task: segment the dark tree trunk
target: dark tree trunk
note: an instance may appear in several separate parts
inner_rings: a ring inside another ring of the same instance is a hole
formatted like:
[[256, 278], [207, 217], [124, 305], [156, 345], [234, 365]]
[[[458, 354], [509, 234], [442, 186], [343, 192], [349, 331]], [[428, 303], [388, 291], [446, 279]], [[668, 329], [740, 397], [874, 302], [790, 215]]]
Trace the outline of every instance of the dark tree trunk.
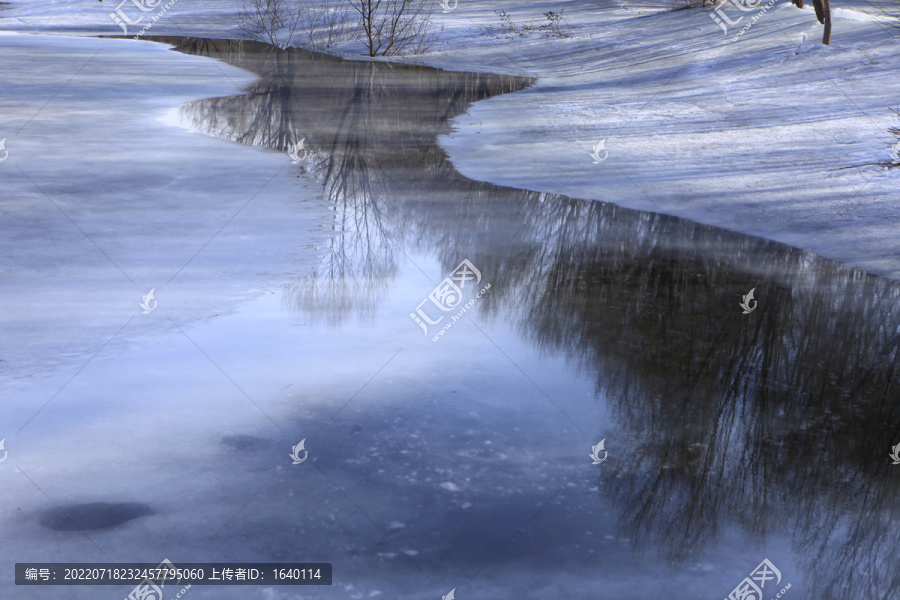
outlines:
[[[818, 21], [824, 25], [823, 39], [822, 43], [829, 46], [831, 39], [831, 23], [830, 0], [812, 0], [813, 5]], [[799, 8], [804, 8], [804, 0], [792, 0], [792, 3]]]

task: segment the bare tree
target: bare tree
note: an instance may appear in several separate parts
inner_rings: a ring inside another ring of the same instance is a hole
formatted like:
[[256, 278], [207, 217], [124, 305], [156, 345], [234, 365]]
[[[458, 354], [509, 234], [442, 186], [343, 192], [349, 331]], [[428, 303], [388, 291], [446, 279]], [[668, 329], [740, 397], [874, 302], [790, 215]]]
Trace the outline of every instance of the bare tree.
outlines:
[[[289, 46], [299, 23], [301, 15], [300, 11], [292, 9], [291, 0], [242, 0], [242, 7], [236, 17], [238, 28], [252, 38], [261, 41], [283, 48]], [[283, 43], [278, 40], [280, 35], [287, 36]]]
[[385, 56], [402, 54], [406, 52], [421, 53], [428, 49], [434, 40], [429, 31], [432, 0], [348, 0], [353, 9], [359, 14], [361, 30], [369, 56]]
[[[829, 46], [831, 39], [831, 32], [832, 26], [831, 19], [830, 0], [812, 0], [813, 5], [815, 12], [818, 21], [824, 25], [823, 39], [822, 43]], [[793, 4], [802, 9], [804, 6], [804, 0], [792, 0]]]
[[300, 44], [314, 50], [324, 50], [355, 36], [357, 28], [353, 22], [351, 11], [346, 0], [242, 0], [242, 9], [237, 13], [236, 21], [239, 29], [253, 39], [283, 48], [290, 47], [296, 38], [306, 37]]
[[306, 38], [305, 46], [314, 50], [324, 50], [355, 37], [357, 28], [352, 21], [351, 10], [346, 0], [339, 0], [335, 3], [328, 0], [301, 0], [298, 9], [300, 13], [300, 30], [306, 33]]

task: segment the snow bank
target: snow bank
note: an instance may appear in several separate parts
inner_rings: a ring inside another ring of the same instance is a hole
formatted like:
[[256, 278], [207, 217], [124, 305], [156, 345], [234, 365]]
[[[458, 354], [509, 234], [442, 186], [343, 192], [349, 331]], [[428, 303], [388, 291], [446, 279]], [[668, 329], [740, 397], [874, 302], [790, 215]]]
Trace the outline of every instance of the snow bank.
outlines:
[[[628, 207], [673, 214], [709, 224], [782, 241], [893, 278], [900, 277], [900, 199], [896, 191], [900, 170], [858, 164], [890, 162], [890, 145], [897, 141], [885, 130], [899, 123], [889, 108], [900, 98], [900, 80], [894, 75], [900, 52], [896, 22], [883, 12], [891, 3], [852, 0], [835, 9], [832, 46], [820, 45], [821, 30], [812, 13], [780, 0], [761, 14], [726, 5], [721, 9], [735, 25], [726, 32], [711, 18], [711, 9], [668, 11], [664, 2], [497, 2], [487, 5], [461, 0], [456, 9], [444, 14], [436, 4], [435, 21], [444, 28], [441, 40], [426, 56], [409, 59], [446, 68], [529, 74], [539, 79], [531, 89], [481, 102], [455, 121], [455, 132], [439, 141], [459, 170], [471, 179], [616, 203]], [[0, 28], [40, 32], [62, 31], [112, 35], [121, 33], [109, 17], [106, 3], [83, 1], [20, 2], [0, 14]], [[234, 3], [194, 0], [176, 3], [148, 34], [238, 36], [233, 24]], [[547, 37], [541, 28], [547, 11], [564, 11], [569, 38]], [[533, 32], [520, 35], [501, 32], [496, 10], [507, 11], [516, 25], [534, 24]], [[603, 139], [609, 158], [595, 165], [589, 151]], [[349, 44], [341, 50], [356, 56], [360, 48]]]

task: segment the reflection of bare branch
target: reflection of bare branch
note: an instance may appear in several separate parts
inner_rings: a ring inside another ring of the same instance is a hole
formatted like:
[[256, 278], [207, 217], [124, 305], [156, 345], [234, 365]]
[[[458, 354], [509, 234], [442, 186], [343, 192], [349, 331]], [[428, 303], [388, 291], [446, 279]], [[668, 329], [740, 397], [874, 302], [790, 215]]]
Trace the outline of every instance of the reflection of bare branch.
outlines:
[[[384, 203], [406, 194], [404, 177], [397, 178], [398, 168], [443, 178], [460, 179], [441, 152], [435, 150], [435, 135], [448, 131], [448, 119], [464, 110], [471, 101], [527, 85], [529, 80], [430, 70], [420, 67], [352, 62], [298, 50], [282, 51], [241, 42], [209, 44], [203, 41], [179, 40], [179, 48], [195, 54], [201, 48], [214, 52], [218, 57], [261, 74], [263, 78], [241, 96], [203, 100], [185, 105], [180, 115], [194, 130], [246, 144], [261, 145], [283, 151], [303, 138], [311, 156], [304, 164], [307, 174], [321, 182], [326, 199], [336, 207], [331, 246], [323, 264], [313, 274], [290, 285], [286, 292], [305, 313], [324, 315], [332, 324], [353, 311], [373, 315], [375, 306], [397, 268], [395, 249], [410, 222], [385, 219]], [[315, 304], [331, 293], [336, 297], [334, 303]], [[398, 163], [397, 148], [405, 153]]]
[[[716, 542], [722, 528], [738, 526], [750, 540], [764, 541], [772, 535], [790, 535], [810, 574], [811, 597], [882, 597], [895, 586], [900, 561], [890, 550], [899, 533], [891, 521], [897, 488], [888, 481], [886, 450], [900, 439], [900, 285], [783, 245], [665, 217], [556, 196], [518, 193], [518, 201], [506, 203], [502, 187], [478, 194], [467, 188], [452, 203], [453, 227], [445, 227], [441, 204], [417, 203], [407, 211], [421, 222], [421, 232], [451, 249], [474, 248], [478, 264], [504, 291], [490, 296], [493, 311], [518, 324], [522, 333], [544, 350], [562, 352], [596, 376], [598, 392], [610, 399], [621, 423], [620, 440], [637, 440], [620, 454], [618, 477], [603, 476], [603, 486], [619, 508], [623, 532], [640, 549], [660, 551], [675, 565], [695, 558], [701, 549]], [[737, 302], [754, 285], [760, 286], [760, 308], [751, 316], [743, 315]], [[865, 496], [864, 507], [846, 501]]]
[[372, 281], [351, 274], [346, 276], [337, 267], [333, 270], [327, 271], [321, 276], [317, 270], [309, 276], [296, 280], [284, 286], [284, 297], [287, 304], [304, 312], [312, 317], [314, 321], [321, 319], [334, 327], [343, 324], [349, 314], [356, 314], [361, 321], [370, 322], [374, 318], [377, 307], [382, 299], [387, 286], [372, 286]]
[[[638, 548], [657, 548], [675, 564], [692, 559], [726, 527], [738, 527], [750, 540], [764, 540], [775, 533], [788, 536], [806, 562], [810, 597], [887, 597], [897, 584], [896, 478], [890, 480], [887, 451], [900, 437], [900, 285], [793, 248], [669, 217], [469, 181], [455, 172], [433, 140], [469, 101], [525, 85], [521, 80], [433, 72], [386, 65], [357, 65], [301, 53], [268, 61], [265, 79], [246, 96], [212, 101], [190, 115], [212, 131], [283, 150], [288, 140], [305, 137], [318, 154], [310, 166], [336, 210], [333, 243], [321, 267], [286, 290], [286, 300], [309, 314], [339, 324], [351, 311], [370, 318], [396, 267], [393, 245], [402, 243], [435, 253], [448, 271], [466, 255], [497, 289], [480, 302], [479, 315], [503, 316], [542, 350], [561, 353], [596, 377], [598, 392], [607, 397], [632, 448], [619, 452], [618, 477], [606, 477], [603, 487], [619, 510], [622, 527]], [[743, 315], [737, 303], [754, 286], [761, 305], [752, 315]], [[236, 52], [232, 60], [247, 69], [249, 54]]]
[[[896, 527], [884, 533], [897, 490], [886, 481], [884, 454], [892, 439], [900, 440], [900, 392], [899, 285], [784, 246], [653, 215], [624, 220], [619, 208], [562, 199], [534, 205], [521, 235], [535, 239], [534, 253], [522, 267], [526, 274], [511, 300], [523, 332], [544, 348], [559, 349], [597, 373], [598, 390], [610, 398], [629, 432], [620, 438], [638, 440], [622, 456], [620, 478], [602, 478], [621, 510], [624, 533], [641, 548], [663, 550], [674, 564], [691, 559], [704, 545], [714, 542], [721, 526], [738, 524], [749, 538], [760, 540], [773, 533], [790, 534], [814, 574], [815, 597], [881, 596], [892, 587], [900, 561], [888, 551], [899, 535]], [[756, 281], [765, 280], [765, 304], [749, 318], [736, 307], [739, 296]], [[846, 503], [847, 497], [866, 497], [866, 511]], [[875, 523], [860, 522], [860, 514], [871, 515]], [[840, 563], [841, 569], [820, 569]]]
[[379, 119], [377, 96], [384, 91], [374, 69], [368, 71], [368, 77], [356, 77], [355, 93], [340, 109], [331, 133], [328, 159], [318, 164], [313, 172], [322, 183], [327, 198], [335, 207], [335, 220], [330, 252], [323, 267], [328, 279], [327, 289], [335, 296], [336, 303], [325, 302], [316, 306], [310, 302], [310, 291], [321, 288], [320, 280], [316, 275], [291, 285], [288, 293], [296, 298], [297, 306], [314, 317], [323, 312], [333, 325], [353, 310], [369, 318], [386, 290], [388, 279], [397, 271], [392, 236], [386, 229], [379, 204], [386, 195], [379, 166], [379, 149], [378, 131], [372, 129], [371, 124]]

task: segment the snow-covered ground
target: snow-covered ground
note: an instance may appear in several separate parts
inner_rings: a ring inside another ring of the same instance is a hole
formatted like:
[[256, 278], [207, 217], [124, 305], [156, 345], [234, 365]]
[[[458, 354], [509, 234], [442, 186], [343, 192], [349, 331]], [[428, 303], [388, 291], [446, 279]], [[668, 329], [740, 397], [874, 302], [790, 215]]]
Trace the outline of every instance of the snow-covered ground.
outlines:
[[[0, 241], [6, 285], [1, 321], [7, 367], [51, 366], [92, 346], [95, 335], [110, 339], [109, 315], [133, 313], [135, 295], [155, 290], [155, 297], [188, 321], [206, 317], [223, 309], [222, 301], [264, 287], [266, 282], [315, 263], [315, 256], [284, 258], [282, 247], [317, 242], [315, 217], [326, 214], [326, 207], [297, 206], [294, 196], [314, 198], [317, 194], [268, 151], [208, 139], [161, 122], [168, 109], [210, 94], [235, 94], [256, 77], [247, 72], [209, 59], [177, 55], [158, 43], [123, 40], [48, 38], [3, 34], [2, 130], [8, 155], [2, 166], [3, 203], [0, 211], [6, 230]], [[206, 264], [204, 251], [227, 252], [226, 266]], [[86, 280], [92, 283], [73, 297], [61, 291]], [[54, 336], [36, 340], [33, 332], [48, 325]], [[260, 244], [260, 234], [275, 245]]]
[[[889, 127], [899, 125], [890, 108], [900, 99], [900, 80], [895, 75], [900, 56], [900, 30], [886, 14], [891, 2], [859, 0], [835, 3], [833, 44], [821, 46], [821, 29], [810, 7], [801, 11], [785, 0], [773, 4], [736, 42], [733, 37], [758, 14], [726, 4], [722, 10], [731, 21], [741, 20], [726, 33], [711, 19], [711, 9], [671, 11], [666, 1], [473, 2], [462, 0], [447, 14], [436, 4], [434, 21], [444, 27], [439, 41], [427, 55], [407, 59], [452, 69], [526, 73], [539, 79], [533, 88], [480, 103], [456, 122], [456, 132], [440, 141], [460, 171], [473, 179], [597, 200], [679, 216], [796, 245], [879, 274], [900, 278], [900, 194], [896, 191], [900, 170], [856, 164], [891, 161]], [[121, 34], [109, 17], [110, 7], [92, 0], [18, 1], [0, 13], [0, 29], [40, 33]], [[147, 34], [238, 37], [233, 15], [238, 3], [213, 0], [179, 0]], [[562, 11], [569, 25], [567, 38], [543, 37], [539, 30], [521, 35], [501, 33], [498, 10], [505, 10], [518, 25], [545, 23], [544, 11]], [[609, 158], [596, 165], [589, 154], [593, 145], [604, 139]], [[339, 49], [347, 56], [359, 55], [360, 47], [352, 41]]]
[[[591, 378], [555, 354], [542, 355], [502, 318], [480, 330], [467, 320], [437, 345], [423, 339], [407, 313], [443, 274], [436, 256], [412, 256], [400, 266], [375, 322], [334, 329], [291, 311], [276, 290], [314, 265], [334, 215], [284, 154], [167, 127], [163, 117], [190, 99], [237, 94], [253, 77], [222, 62], [179, 54], [146, 42], [0, 35], [0, 84], [4, 103], [0, 127], [9, 155], [0, 168], [4, 202], [2, 341], [1, 425], [26, 423], [6, 444], [11, 457], [0, 472], [0, 528], [18, 560], [217, 560], [330, 560], [342, 571], [331, 589], [193, 588], [190, 598], [434, 598], [459, 585], [466, 597], [579, 598], [616, 598], [705, 597], [730, 589], [765, 554], [804, 588], [797, 552], [775, 532], [763, 542], [729, 530], [707, 547], [716, 562], [700, 557], [677, 567], [637, 554], [600, 486], [615, 483], [586, 468], [586, 449], [615, 429], [619, 448], [639, 443], [617, 427]], [[809, 12], [784, 5], [769, 11], [739, 41], [728, 44], [706, 10], [660, 12], [660, 6], [566, 3], [472, 5], [462, 1], [454, 11], [435, 16], [446, 24], [442, 41], [421, 61], [449, 68], [535, 74], [535, 87], [477, 103], [441, 143], [468, 177], [691, 216], [697, 220], [776, 237], [885, 273], [899, 274], [889, 183], [898, 173], [873, 168], [828, 172], [829, 168], [885, 159], [895, 82], [887, 76], [896, 54], [893, 29], [853, 8], [836, 20], [833, 46], [819, 47], [820, 29]], [[106, 2], [20, 2], [0, 12], [0, 28], [31, 33], [117, 34]], [[155, 513], [114, 529], [77, 535], [41, 528], [38, 516], [60, 504], [146, 501]], [[179, 0], [149, 33], [233, 37], [233, 2]], [[541, 19], [540, 12], [565, 6], [573, 36], [562, 39], [483, 33], [503, 8], [518, 22]], [[16, 589], [16, 598], [97, 598], [97, 588]], [[311, 469], [290, 469], [286, 448], [308, 435]], [[522, 566], [529, 544], [551, 548], [551, 565]], [[142, 315], [136, 301], [153, 286], [159, 309]], [[473, 586], [466, 583], [504, 540], [510, 540]], [[587, 152], [605, 138], [609, 158], [595, 165]], [[541, 502], [550, 507], [515, 536]], [[8, 568], [0, 574], [2, 590], [13, 589]], [[125, 596], [107, 587], [102, 598]]]
[[[6, 442], [0, 470], [0, 529], [14, 561], [151, 562], [162, 560], [331, 561], [336, 567], [335, 585], [327, 588], [193, 587], [189, 597], [198, 599], [411, 598], [461, 585], [473, 567], [453, 562], [447, 570], [439, 558], [457, 538], [439, 539], [450, 514], [461, 524], [456, 536], [481, 535], [480, 526], [527, 497], [529, 508], [559, 487], [580, 491], [569, 505], [598, 535], [584, 538], [582, 551], [629, 553], [607, 510], [597, 510], [595, 472], [565, 465], [589, 447], [596, 433], [576, 430], [472, 323], [461, 324], [439, 346], [424, 338], [407, 314], [441, 275], [441, 264], [426, 256], [405, 264], [378, 324], [337, 330], [294, 313], [277, 290], [315, 264], [334, 215], [286, 154], [210, 138], [166, 125], [168, 109], [204, 95], [234, 95], [254, 77], [222, 62], [179, 54], [151, 42], [1, 35], [0, 70], [15, 84], [4, 90], [5, 123], [14, 130], [3, 166], [2, 306], [0, 435]], [[572, 377], [561, 358], [540, 362], [526, 345], [511, 355], [543, 385], [564, 395], [568, 411], [597, 423], [604, 420], [588, 377]], [[146, 503], [151, 512], [112, 530], [54, 531], [40, 525], [43, 514], [58, 518], [57, 507], [95, 503]], [[11, 568], [0, 571], [0, 597], [121, 600], [130, 591], [126, 587], [15, 587]], [[555, 582], [534, 573], [527, 585], [587, 590], [597, 575], [582, 562], [571, 566], [572, 578]], [[483, 561], [518, 530], [523, 515], [512, 513], [471, 558]], [[511, 563], [471, 597], [490, 597], [493, 587], [525, 586], [520, 566]], [[305, 437], [311, 454], [305, 468], [291, 468], [288, 449]], [[652, 582], [632, 564], [630, 578], [659, 589], [670, 577], [663, 567]], [[508, 324], [491, 333], [496, 342], [514, 350], [518, 337]], [[137, 302], [154, 286], [153, 310], [143, 315]], [[543, 431], [545, 447], [533, 450], [529, 431]], [[691, 580], [713, 580], [709, 567]], [[552, 531], [557, 515], [539, 530]], [[415, 555], [427, 569], [412, 566]]]
[[[690, 591], [728, 588], [732, 581], [704, 558], [676, 571], [635, 552], [600, 491], [586, 452], [613, 422], [587, 373], [575, 374], [565, 358], [541, 354], [521, 340], [512, 321], [476, 326], [465, 320], [437, 345], [421, 335], [407, 314], [441, 276], [440, 261], [416, 254], [400, 268], [375, 323], [334, 329], [288, 309], [277, 287], [310, 267], [326, 234], [321, 226], [335, 219], [282, 152], [239, 145], [166, 126], [167, 109], [204, 94], [233, 94], [253, 77], [224, 63], [170, 52], [162, 45], [142, 42], [2, 35], [1, 70], [16, 77], [6, 116], [19, 133], [4, 164], [3, 257], [0, 424], [9, 454], [0, 469], [0, 523], [9, 556], [17, 562], [236, 561], [332, 561], [336, 584], [326, 588], [194, 586], [187, 599], [436, 598], [457, 586], [471, 599], [511, 596], [594, 598], [599, 580], [610, 598], [638, 600], [663, 595], [673, 584]], [[58, 516], [57, 508], [96, 502], [146, 504], [152, 512], [116, 528], [59, 532], [41, 526], [42, 515]], [[0, 572], [0, 596], [22, 599], [122, 600], [129, 587], [16, 587], [8, 568]], [[734, 535], [718, 543], [724, 567], [740, 573], [759, 553]], [[303, 467], [291, 466], [287, 448], [305, 438], [311, 455]], [[783, 569], [792, 564], [793, 554], [780, 539], [767, 545]], [[153, 312], [142, 314], [137, 300], [152, 286], [157, 291]], [[538, 546], [551, 549], [540, 566], [524, 562]], [[474, 583], [470, 580], [490, 561], [490, 568]]]

